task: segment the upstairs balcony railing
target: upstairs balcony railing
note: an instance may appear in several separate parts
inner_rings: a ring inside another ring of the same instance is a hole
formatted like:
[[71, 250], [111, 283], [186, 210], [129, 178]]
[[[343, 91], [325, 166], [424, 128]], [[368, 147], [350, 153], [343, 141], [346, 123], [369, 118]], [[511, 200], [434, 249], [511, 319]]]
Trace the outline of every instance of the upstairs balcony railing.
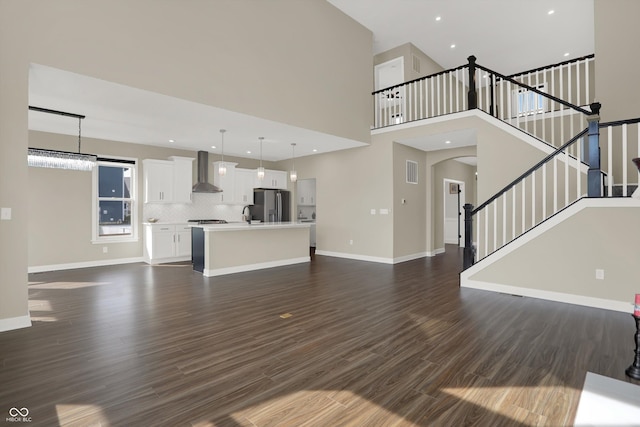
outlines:
[[562, 145], [584, 126], [583, 115], [590, 113], [587, 106], [593, 102], [593, 75], [594, 55], [568, 61], [510, 76], [506, 76], [477, 64], [474, 55], [468, 58], [468, 64], [374, 92], [374, 127], [379, 128], [436, 117], [477, 108], [555, 147]]

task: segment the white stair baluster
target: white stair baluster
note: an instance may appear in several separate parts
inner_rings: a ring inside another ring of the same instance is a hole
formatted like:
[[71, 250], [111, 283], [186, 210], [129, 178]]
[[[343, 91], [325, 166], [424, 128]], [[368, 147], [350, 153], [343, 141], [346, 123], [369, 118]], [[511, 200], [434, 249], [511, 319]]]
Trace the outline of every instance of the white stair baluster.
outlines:
[[[550, 101], [551, 131], [551, 145], [555, 147], [555, 114], [554, 114], [556, 106], [554, 101]], [[555, 91], [555, 70], [552, 70], [551, 75], [551, 90]]]
[[567, 207], [569, 203], [569, 163], [570, 159], [569, 156], [568, 149], [565, 149], [564, 152], [565, 174], [564, 173], [565, 183], [565, 200], [564, 207]]
[[607, 189], [608, 193], [607, 194], [609, 198], [613, 196], [612, 190], [614, 177], [613, 174], [613, 138], [612, 134], [613, 128], [612, 126], [608, 126], [607, 131], [607, 135], [608, 141], [607, 139], [608, 164], [607, 175], [608, 173], [607, 182]]
[[622, 169], [623, 181], [622, 196], [627, 197], [628, 176], [627, 175], [628, 172], [627, 167], [628, 150], [627, 131], [627, 123], [622, 125]]
[[517, 189], [517, 185], [512, 186], [512, 231], [511, 240], [512, 240], [516, 238], [516, 209]]
[[535, 182], [536, 176], [535, 171], [533, 171], [531, 177], [531, 224], [533, 228], [536, 224], [536, 187]]
[[493, 251], [497, 250], [498, 246], [497, 245], [497, 216], [498, 218], [497, 211], [497, 199], [495, 199], [492, 204], [493, 216]]
[[521, 202], [522, 222], [521, 233], [523, 235], [526, 230], [526, 178], [522, 178], [524, 179], [521, 182], [522, 186], [521, 187], [522, 191]]
[[559, 156], [554, 156], [553, 159], [553, 212], [554, 214], [558, 212], [558, 176], [557, 157]]
[[546, 198], [547, 190], [547, 186], [546, 171], [547, 163], [546, 163], [542, 165], [542, 184], [541, 182], [542, 188], [542, 221], [544, 221], [547, 217], [547, 206], [546, 208], [547, 202]]
[[507, 213], [507, 196], [508, 192], [505, 192], [502, 196], [502, 246], [506, 245], [507, 240], [506, 239], [506, 235]]
[[576, 200], [581, 197], [581, 176], [582, 178], [581, 169], [581, 145], [580, 141], [575, 142], [576, 150], [576, 157], [575, 161], [576, 175]]

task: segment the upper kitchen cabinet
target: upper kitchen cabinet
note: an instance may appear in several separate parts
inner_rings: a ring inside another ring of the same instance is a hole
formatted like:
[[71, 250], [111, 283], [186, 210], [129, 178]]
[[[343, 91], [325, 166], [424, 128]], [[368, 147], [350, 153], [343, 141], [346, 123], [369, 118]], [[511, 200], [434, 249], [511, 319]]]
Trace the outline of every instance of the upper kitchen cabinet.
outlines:
[[297, 201], [299, 206], [315, 206], [316, 202], [316, 183], [315, 179], [303, 179], [297, 181]]
[[258, 187], [262, 188], [266, 188], [279, 189], [287, 190], [287, 175], [288, 175], [286, 171], [265, 170], [265, 176], [263, 180], [258, 182]]
[[193, 159], [181, 157], [173, 157], [172, 160], [165, 160], [147, 159], [143, 160], [144, 200], [145, 203], [191, 203], [192, 175], [192, 165]]
[[193, 171], [193, 163], [194, 159], [190, 158], [173, 156], [168, 158], [173, 161], [174, 173], [173, 181], [174, 185], [173, 200], [176, 203], [192, 203]]
[[213, 181], [214, 185], [220, 188], [222, 192], [213, 194], [215, 202], [229, 204], [235, 203], [236, 171], [236, 167], [237, 163], [225, 162], [226, 172], [223, 176], [219, 174], [220, 166], [224, 162], [218, 161], [213, 163], [214, 167], [214, 176]]
[[144, 203], [164, 203], [173, 202], [173, 193], [174, 165], [172, 161], [145, 159], [143, 162], [144, 188]]
[[254, 201], [253, 196], [253, 190], [257, 179], [255, 170], [243, 169], [235, 169], [235, 201], [240, 204], [247, 205], [253, 204]]

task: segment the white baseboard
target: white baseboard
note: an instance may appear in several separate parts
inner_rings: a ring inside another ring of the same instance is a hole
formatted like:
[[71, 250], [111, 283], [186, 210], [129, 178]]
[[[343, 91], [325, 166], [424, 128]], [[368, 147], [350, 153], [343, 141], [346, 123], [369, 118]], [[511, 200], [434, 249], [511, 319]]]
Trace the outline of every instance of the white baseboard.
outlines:
[[92, 267], [105, 266], [142, 262], [144, 261], [143, 257], [135, 257], [133, 258], [125, 258], [106, 260], [92, 261], [72, 263], [37, 266], [32, 266], [28, 267], [28, 273], [36, 273], [52, 271], [75, 269]]
[[18, 329], [24, 328], [33, 326], [31, 321], [30, 316], [26, 315], [26, 316], [13, 317], [13, 318], [0, 319], [0, 332], [3, 332]]
[[446, 244], [451, 244], [458, 245], [459, 243], [458, 239], [445, 239], [444, 242]]
[[395, 263], [393, 258], [374, 257], [372, 256], [363, 255], [348, 253], [344, 253], [329, 251], [320, 250], [316, 250], [315, 254], [318, 255], [335, 257], [342, 258], [364, 261], [391, 264]]
[[445, 253], [445, 248], [437, 248], [432, 251], [427, 251], [425, 256], [432, 257], [442, 253]]
[[294, 258], [253, 264], [232, 267], [213, 269], [205, 269], [203, 272], [203, 276], [208, 277], [212, 277], [236, 273], [276, 267], [296, 264], [310, 262], [311, 258], [307, 256], [305, 257]]
[[421, 252], [419, 253], [411, 254], [399, 257], [394, 258], [393, 261], [394, 264], [409, 261], [416, 259], [423, 258], [427, 256], [427, 252]]
[[141, 260], [147, 264], [154, 265], [176, 262], [190, 261], [191, 260], [191, 256], [187, 256], [185, 257], [175, 257], [159, 259], [153, 259], [153, 260], [145, 258]]
[[530, 288], [524, 288], [515, 286], [498, 284], [466, 279], [461, 278], [460, 286], [464, 288], [470, 288], [495, 292], [541, 299], [558, 302], [609, 310], [627, 313], [633, 313], [633, 303], [625, 302], [585, 296], [543, 290]]

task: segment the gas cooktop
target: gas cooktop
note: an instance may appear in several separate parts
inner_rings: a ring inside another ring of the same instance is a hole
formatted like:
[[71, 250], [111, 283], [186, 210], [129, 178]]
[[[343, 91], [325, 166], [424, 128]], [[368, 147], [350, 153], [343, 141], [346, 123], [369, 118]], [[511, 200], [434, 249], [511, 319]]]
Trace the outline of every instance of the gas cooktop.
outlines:
[[227, 222], [226, 220], [220, 219], [194, 219], [192, 220], [188, 220], [188, 222], [193, 222], [199, 224], [226, 224]]

